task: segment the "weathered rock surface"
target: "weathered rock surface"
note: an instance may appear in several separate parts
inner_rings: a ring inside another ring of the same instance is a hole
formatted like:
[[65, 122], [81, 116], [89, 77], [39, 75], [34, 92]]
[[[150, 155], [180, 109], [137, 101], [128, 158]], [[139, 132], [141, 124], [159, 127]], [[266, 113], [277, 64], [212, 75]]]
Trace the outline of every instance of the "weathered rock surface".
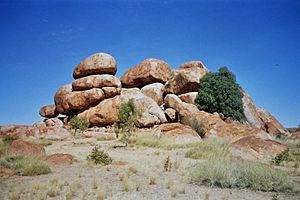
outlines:
[[44, 106], [40, 108], [39, 113], [42, 117], [49, 118], [57, 117], [58, 115], [58, 111], [57, 113], [56, 106], [53, 104], [51, 105]]
[[231, 122], [229, 123], [224, 121], [218, 116], [202, 111], [198, 110], [195, 105], [182, 102], [179, 97], [173, 94], [168, 94], [164, 100], [167, 108], [172, 108], [177, 111], [179, 115], [179, 119], [181, 123], [185, 124], [189, 124], [190, 120], [196, 120], [200, 124], [202, 124], [203, 129], [206, 133], [205, 137], [210, 136], [225, 137], [230, 136], [239, 137], [253, 135], [258, 135], [261, 137], [268, 137], [269, 135], [263, 131], [254, 127], [249, 125], [236, 122]]
[[182, 94], [178, 96], [182, 101], [186, 103], [195, 104], [195, 100], [198, 94], [198, 92], [190, 92], [188, 93]]
[[11, 144], [8, 149], [9, 152], [14, 154], [17, 155], [28, 155], [39, 154], [43, 154], [45, 153], [45, 149], [41, 146], [36, 144], [21, 140], [14, 140]]
[[141, 89], [142, 93], [151, 98], [159, 105], [162, 105], [163, 103], [164, 87], [164, 85], [160, 83], [154, 83], [147, 85], [142, 88]]
[[70, 154], [58, 153], [57, 153], [50, 155], [46, 156], [45, 161], [51, 165], [57, 166], [66, 165], [70, 165], [74, 163], [78, 162], [78, 160], [76, 160], [74, 156]]
[[51, 118], [47, 119], [44, 121], [46, 126], [49, 127], [55, 127], [62, 128], [64, 125], [63, 121], [57, 118]]
[[288, 135], [289, 133], [285, 127], [270, 113], [266, 110], [262, 108], [257, 108], [257, 112], [258, 112], [260, 118], [264, 124], [264, 126], [267, 132], [271, 134], [284, 134]]
[[178, 121], [178, 118], [175, 110], [171, 108], [167, 108], [166, 110], [165, 108], [165, 114], [168, 121], [169, 122], [173, 122]]
[[260, 117], [254, 104], [248, 93], [247, 93], [243, 90], [242, 89], [243, 97], [242, 99], [243, 103], [244, 114], [248, 122], [253, 126], [260, 129], [265, 130], [264, 124], [260, 118]]
[[299, 142], [300, 140], [300, 128], [297, 129], [297, 130], [288, 137], [288, 140], [296, 142]]
[[170, 73], [170, 66], [165, 62], [164, 61], [152, 58], [150, 58], [143, 61], [138, 65], [131, 68], [124, 73], [120, 79], [122, 83], [123, 87], [139, 87], [139, 88], [152, 83], [159, 82], [164, 84], [167, 80], [168, 77]]
[[169, 123], [165, 124], [162, 124], [157, 126], [154, 131], [155, 136], [159, 138], [173, 138], [176, 143], [180, 142], [181, 143], [192, 142], [196, 142], [201, 141], [201, 137], [189, 126], [178, 123]]
[[232, 154], [243, 159], [254, 161], [252, 160], [258, 161], [267, 160], [269, 161], [277, 155], [287, 149], [288, 148], [284, 145], [276, 141], [268, 139], [263, 139], [253, 136], [246, 136], [234, 142], [230, 145], [230, 150]]
[[200, 85], [200, 80], [208, 71], [208, 69], [199, 61], [193, 61], [182, 64], [179, 69], [172, 70], [171, 74], [168, 80], [165, 85], [165, 89], [166, 93], [178, 94], [182, 94], [190, 92], [198, 92]]
[[88, 76], [74, 80], [72, 83], [72, 87], [73, 91], [77, 91], [86, 90], [94, 88], [111, 87], [121, 88], [121, 83], [119, 79], [112, 75], [106, 74], [102, 74], [104, 75], [94, 75]]
[[[136, 106], [142, 113], [142, 117], [140, 120], [140, 127], [147, 127], [154, 121], [161, 123], [167, 122], [166, 118], [162, 109], [158, 106], [154, 100], [147, 96], [143, 94], [140, 90], [136, 88], [130, 89], [122, 89], [121, 94], [109, 99], [106, 99], [98, 104], [98, 105], [87, 110], [77, 116], [84, 117], [89, 120], [91, 126], [104, 126], [111, 125], [118, 120], [117, 115], [119, 108], [121, 104], [127, 102], [131, 99], [133, 99]], [[147, 121], [146, 118], [151, 119], [151, 121]]]
[[60, 88], [56, 93], [54, 98], [55, 100], [56, 107], [58, 112], [62, 114], [72, 114], [82, 110], [88, 109], [90, 107], [96, 105], [105, 98], [105, 94], [102, 90], [98, 88], [94, 88], [89, 90], [81, 91], [72, 91], [72, 86], [73, 85], [69, 84]]
[[120, 88], [112, 87], [103, 87], [102, 89], [105, 95], [105, 98], [110, 98], [115, 96], [119, 94], [120, 94], [121, 90]]
[[31, 126], [23, 125], [13, 125], [1, 126], [0, 129], [0, 137], [4, 137], [8, 136], [17, 137], [23, 140], [27, 140], [31, 138], [42, 138], [54, 140], [69, 140], [73, 138], [72, 134], [67, 130], [65, 128], [55, 127], [48, 127], [43, 123], [38, 123]]
[[110, 74], [115, 75], [117, 71], [116, 62], [114, 58], [110, 55], [105, 53], [97, 53], [85, 59], [77, 65], [75, 69], [74, 68], [73, 76], [75, 79], [80, 78], [86, 76], [100, 74]]

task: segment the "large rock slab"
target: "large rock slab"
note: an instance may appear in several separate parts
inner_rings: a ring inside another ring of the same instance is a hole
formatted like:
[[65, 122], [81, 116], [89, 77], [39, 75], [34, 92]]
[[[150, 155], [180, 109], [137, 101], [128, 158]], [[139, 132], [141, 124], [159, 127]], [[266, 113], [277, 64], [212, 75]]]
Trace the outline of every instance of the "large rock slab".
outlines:
[[182, 94], [178, 96], [182, 101], [186, 103], [195, 104], [195, 100], [198, 94], [198, 92], [190, 92], [188, 93]]
[[198, 92], [200, 85], [200, 80], [209, 70], [199, 61], [193, 61], [182, 64], [179, 69], [172, 70], [171, 74], [168, 80], [165, 85], [166, 94], [167, 93], [178, 94], [182, 94], [190, 92]]
[[260, 118], [260, 117], [254, 104], [248, 93], [243, 90], [242, 89], [243, 96], [242, 100], [243, 102], [243, 106], [244, 114], [248, 122], [253, 126], [260, 129], [265, 130], [264, 124]]
[[287, 149], [288, 148], [284, 145], [276, 141], [269, 139], [263, 139], [258, 137], [252, 136], [246, 136], [234, 142], [230, 145], [230, 150], [233, 155], [242, 159], [253, 161], [271, 161], [277, 154], [281, 153]]
[[39, 113], [42, 117], [49, 118], [53, 118], [58, 116], [58, 111], [57, 113], [56, 106], [53, 104], [49, 105], [47, 105], [40, 108]]
[[257, 108], [257, 112], [258, 112], [260, 118], [264, 124], [264, 126], [266, 130], [268, 133], [276, 135], [277, 134], [283, 134], [288, 135], [289, 133], [285, 127], [270, 113], [266, 110], [262, 108]]
[[10, 145], [8, 149], [9, 152], [14, 154], [17, 155], [23, 155], [27, 156], [28, 155], [41, 154], [45, 154], [45, 149], [41, 146], [36, 144], [21, 140], [14, 140]]
[[102, 90], [98, 88], [94, 88], [89, 90], [81, 91], [72, 91], [72, 86], [73, 85], [69, 84], [60, 88], [56, 93], [54, 98], [56, 106], [56, 108], [59, 113], [68, 115], [69, 114], [73, 114], [78, 112], [89, 108], [89, 107], [97, 105], [100, 102], [105, 98], [105, 94]]
[[110, 74], [115, 75], [117, 71], [117, 65], [115, 60], [111, 55], [104, 53], [96, 53], [85, 59], [77, 65], [75, 69], [74, 68], [73, 76], [75, 79], [80, 78], [86, 76], [98, 74]]
[[121, 83], [119, 79], [112, 75], [104, 74], [106, 75], [93, 75], [77, 79], [73, 81], [72, 86], [73, 91], [77, 91], [86, 90], [94, 88], [113, 87], [119, 88], [121, 87]]
[[148, 124], [153, 124], [153, 120], [155, 124], [167, 122], [166, 118], [162, 109], [158, 106], [154, 100], [147, 96], [143, 94], [140, 90], [136, 88], [130, 89], [122, 89], [121, 94], [109, 99], [106, 99], [98, 104], [98, 105], [80, 113], [78, 116], [87, 118], [91, 126], [105, 126], [114, 124], [118, 119], [117, 114], [118, 116], [118, 111], [122, 103], [126, 103], [132, 98], [136, 106], [142, 113], [142, 117], [139, 121], [140, 123], [140, 127], [146, 127], [151, 126]]
[[164, 89], [164, 85], [160, 83], [154, 83], [147, 85], [142, 88], [141, 89], [142, 93], [151, 98], [159, 105], [162, 105], [163, 103]]
[[167, 80], [168, 77], [170, 73], [170, 66], [165, 62], [164, 61], [152, 58], [150, 58], [143, 61], [139, 64], [138, 65], [131, 68], [124, 73], [120, 79], [123, 87], [138, 87], [140, 88], [146, 85], [157, 82], [162, 83], [164, 84]]
[[157, 126], [154, 131], [155, 136], [159, 138], [169, 138], [173, 139], [175, 143], [185, 143], [196, 142], [201, 141], [201, 137], [198, 135], [196, 131], [195, 131], [189, 126], [178, 123], [165, 123], [167, 124], [162, 124]]
[[168, 94], [164, 100], [167, 108], [173, 108], [179, 115], [179, 120], [181, 123], [189, 125], [193, 119], [194, 120], [197, 121], [202, 127], [205, 133], [205, 137], [211, 136], [218, 137], [226, 137], [230, 136], [235, 137], [240, 137], [252, 135], [257, 135], [261, 137], [269, 137], [269, 135], [263, 131], [254, 127], [250, 125], [237, 122], [226, 122], [222, 120], [219, 116], [213, 114], [198, 110], [198, 109], [195, 105], [183, 102], [181, 100], [179, 97], [173, 94]]

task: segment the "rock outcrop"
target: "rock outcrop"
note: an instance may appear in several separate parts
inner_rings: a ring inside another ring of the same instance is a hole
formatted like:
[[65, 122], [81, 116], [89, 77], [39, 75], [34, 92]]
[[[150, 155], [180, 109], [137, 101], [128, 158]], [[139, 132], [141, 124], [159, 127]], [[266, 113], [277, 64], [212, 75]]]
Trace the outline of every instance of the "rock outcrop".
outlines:
[[100, 74], [108, 74], [115, 75], [117, 71], [117, 65], [115, 60], [111, 55], [104, 53], [97, 53], [85, 59], [77, 65], [75, 69], [74, 68], [73, 76], [75, 79], [80, 78], [86, 76]]
[[121, 94], [109, 99], [106, 99], [98, 104], [98, 105], [87, 110], [83, 112], [78, 115], [79, 117], [83, 117], [89, 120], [91, 126], [104, 126], [111, 125], [117, 121], [118, 117], [117, 118], [119, 108], [121, 104], [127, 102], [131, 99], [133, 99], [136, 106], [142, 113], [142, 117], [139, 119], [140, 127], [148, 127], [155, 124], [167, 122], [164, 112], [157, 104], [154, 100], [147, 96], [143, 94], [140, 90], [136, 88], [130, 89], [122, 89]]
[[8, 149], [9, 152], [16, 155], [25, 155], [25, 156], [37, 154], [45, 154], [45, 149], [41, 146], [36, 144], [21, 140], [14, 140], [10, 145]]
[[166, 93], [177, 94], [182, 94], [190, 92], [198, 92], [200, 85], [200, 80], [208, 71], [208, 69], [199, 61], [192, 61], [182, 64], [179, 68], [179, 69], [172, 70], [172, 71], [168, 80], [166, 84], [165, 85], [165, 89]]
[[129, 69], [124, 73], [120, 79], [123, 87], [138, 87], [140, 88], [146, 85], [157, 82], [162, 83], [164, 84], [167, 80], [168, 77], [170, 73], [170, 66], [165, 62], [164, 61], [152, 58], [150, 58], [141, 62], [140, 64]]
[[270, 113], [266, 110], [262, 108], [258, 108], [257, 111], [259, 115], [260, 118], [264, 124], [265, 129], [268, 133], [273, 134], [283, 134], [288, 135], [289, 133], [283, 125]]
[[246, 136], [234, 142], [230, 145], [230, 150], [233, 155], [240, 158], [253, 161], [253, 160], [258, 161], [269, 161], [277, 155], [287, 149], [288, 148], [284, 145], [276, 141], [268, 139], [264, 139], [253, 136]]

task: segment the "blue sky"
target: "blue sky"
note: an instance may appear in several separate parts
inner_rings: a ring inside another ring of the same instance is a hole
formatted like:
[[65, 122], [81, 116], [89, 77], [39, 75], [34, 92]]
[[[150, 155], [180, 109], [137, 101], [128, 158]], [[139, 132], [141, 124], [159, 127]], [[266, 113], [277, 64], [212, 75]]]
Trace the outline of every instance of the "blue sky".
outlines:
[[72, 72], [76, 65], [86, 57], [96, 52], [107, 52], [114, 56], [118, 64], [118, 78], [122, 75], [125, 70], [137, 64], [144, 59], [151, 57], [162, 59], [169, 63], [172, 68], [178, 67], [181, 63], [191, 60], [202, 60], [211, 71], [215, 71], [222, 66], [226, 66], [236, 74], [238, 82], [251, 96], [257, 106], [266, 108], [287, 127], [297, 126], [300, 122], [300, 7], [300, 2], [295, 0], [269, 1], [248, 1], [244, 0], [210, 1], [142, 1], [59, 1], [55, 0], [49, 1], [11, 1], [1, 0], [0, 5], [0, 61], [1, 73], [0, 124], [31, 124], [42, 119], [38, 113], [40, 106], [53, 103], [54, 94], [59, 87], [72, 81]]

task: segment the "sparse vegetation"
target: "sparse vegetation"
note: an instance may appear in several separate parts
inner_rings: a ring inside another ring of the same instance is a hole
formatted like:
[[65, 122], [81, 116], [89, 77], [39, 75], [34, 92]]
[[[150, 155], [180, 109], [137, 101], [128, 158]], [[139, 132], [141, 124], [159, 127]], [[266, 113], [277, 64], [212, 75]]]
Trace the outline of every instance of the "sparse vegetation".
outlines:
[[130, 138], [137, 125], [137, 122], [141, 115], [140, 111], [137, 109], [132, 98], [128, 102], [121, 104], [118, 114], [118, 123], [117, 121], [114, 125], [114, 129], [117, 135], [117, 139], [120, 132], [122, 135], [121, 141], [125, 142], [125, 146], [127, 146]]
[[164, 167], [164, 171], [169, 172], [167, 171], [171, 171], [172, 167], [172, 163], [170, 159], [170, 156], [168, 156], [164, 162], [164, 166], [162, 167]]
[[92, 150], [92, 152], [87, 156], [87, 160], [89, 161], [93, 161], [95, 164], [108, 165], [112, 163], [112, 158], [107, 154], [109, 153], [104, 152], [99, 145], [96, 145]]
[[74, 129], [75, 129], [75, 133], [77, 133], [77, 130], [79, 130], [83, 131], [88, 129], [89, 125], [89, 123], [87, 119], [80, 117], [79, 117], [75, 115], [76, 116], [74, 116], [70, 119], [69, 124], [73, 130]]
[[138, 172], [138, 168], [135, 166], [131, 166], [130, 168], [129, 166], [128, 172], [130, 173], [137, 174]]
[[149, 179], [149, 185], [155, 185], [156, 183], [156, 178], [153, 176], [152, 175]]
[[228, 149], [228, 145], [230, 144], [229, 140], [211, 139], [207, 139], [198, 144], [197, 146], [192, 148], [186, 152], [185, 157], [189, 158], [196, 159], [213, 160], [219, 158], [224, 158], [229, 157], [230, 154]]
[[0, 159], [0, 166], [6, 168], [10, 169], [14, 171], [19, 175], [24, 176], [33, 176], [37, 175], [50, 173], [51, 171], [49, 167], [42, 159], [42, 157], [36, 156], [7, 156]]
[[13, 141], [18, 139], [18, 136], [14, 136], [8, 135], [6, 136], [1, 140], [5, 143], [10, 144], [13, 142]]
[[33, 141], [37, 144], [45, 147], [46, 146], [52, 145], [53, 142], [51, 140], [43, 138], [40, 139], [35, 141]]
[[293, 182], [286, 173], [278, 170], [276, 170], [270, 167], [254, 163], [246, 162], [237, 162], [237, 161], [218, 159], [220, 160], [212, 160], [201, 163], [196, 166], [190, 173], [192, 182], [204, 184], [210, 186], [215, 186], [223, 188], [248, 188], [253, 190], [268, 191], [279, 191], [284, 192], [293, 190]]
[[290, 147], [286, 149], [286, 150], [281, 153], [277, 155], [276, 156], [273, 160], [273, 162], [277, 165], [279, 165], [284, 162], [300, 162], [300, 148], [296, 146], [292, 147], [291, 145]]
[[208, 112], [212, 113], [217, 112], [223, 114], [225, 118], [231, 118], [240, 121], [244, 120], [245, 118], [243, 110], [243, 104], [242, 100], [243, 96], [240, 86], [236, 83], [236, 79], [234, 74], [227, 69], [227, 67], [221, 67], [218, 72], [214, 73], [208, 73], [201, 79], [201, 83], [197, 97], [195, 101], [199, 109]]

